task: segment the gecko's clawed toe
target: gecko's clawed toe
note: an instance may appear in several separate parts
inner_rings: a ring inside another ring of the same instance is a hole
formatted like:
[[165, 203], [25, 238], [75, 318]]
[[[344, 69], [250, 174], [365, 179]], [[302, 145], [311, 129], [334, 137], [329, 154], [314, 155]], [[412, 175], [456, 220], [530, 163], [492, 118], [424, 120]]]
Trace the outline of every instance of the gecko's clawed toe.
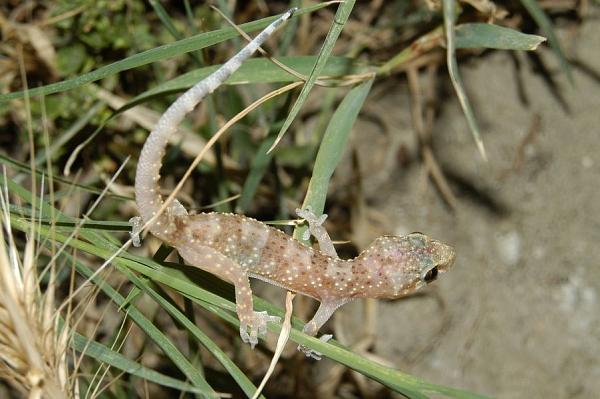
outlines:
[[267, 322], [280, 322], [280, 317], [268, 315], [267, 311], [262, 311], [260, 312], [253, 312], [253, 318], [250, 324], [241, 322], [240, 327], [240, 334], [241, 338], [244, 343], [249, 343], [253, 349], [258, 342], [258, 336], [262, 336], [266, 334], [267, 330]]
[[[299, 345], [298, 348], [299, 351], [305, 354], [306, 357], [311, 358], [317, 360], [321, 360], [322, 358], [322, 353], [316, 351], [307, 347], [304, 345]], [[319, 340], [325, 343], [332, 339], [333, 335], [331, 334], [325, 334], [320, 337], [319, 336]]]
[[241, 322], [240, 327], [240, 336], [242, 340], [242, 342], [250, 344], [253, 349], [256, 344], [257, 344], [257, 341], [252, 343], [250, 335], [248, 333], [248, 328], [247, 324]]
[[318, 221], [318, 219], [311, 206], [308, 206], [304, 208], [296, 208], [295, 212], [297, 216], [303, 219], [310, 224], [319, 222]]
[[317, 360], [321, 360], [322, 358], [322, 353], [313, 350], [303, 345], [298, 345], [298, 350], [303, 353], [306, 357], [311, 358]]
[[332, 339], [333, 337], [333, 335], [331, 334], [325, 334], [320, 337], [319, 336], [319, 340], [325, 343], [326, 343]]
[[129, 232], [132, 242], [133, 247], [137, 247], [141, 246], [141, 240], [140, 235], [143, 225], [143, 221], [141, 217], [137, 216], [130, 218], [129, 221], [132, 225], [132, 230], [133, 231]]
[[308, 229], [306, 230], [305, 230], [302, 236], [302, 238], [304, 241], [308, 241], [310, 239], [311, 233], [309, 229]]

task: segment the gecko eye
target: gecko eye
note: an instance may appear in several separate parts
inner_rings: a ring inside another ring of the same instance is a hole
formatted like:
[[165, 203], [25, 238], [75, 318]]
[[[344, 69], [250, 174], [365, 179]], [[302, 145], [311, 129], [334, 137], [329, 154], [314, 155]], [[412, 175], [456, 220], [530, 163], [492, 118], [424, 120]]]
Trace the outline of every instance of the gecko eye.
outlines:
[[435, 267], [434, 267], [428, 271], [426, 273], [423, 279], [426, 283], [430, 283], [436, 279], [438, 275], [438, 270], [437, 266]]

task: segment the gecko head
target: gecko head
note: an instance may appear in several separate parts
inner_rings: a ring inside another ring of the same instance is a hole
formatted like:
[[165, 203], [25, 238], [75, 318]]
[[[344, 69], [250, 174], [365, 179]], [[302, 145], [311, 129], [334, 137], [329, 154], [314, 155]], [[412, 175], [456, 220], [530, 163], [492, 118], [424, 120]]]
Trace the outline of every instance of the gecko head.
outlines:
[[374, 296], [378, 297], [395, 298], [405, 296], [426, 285], [436, 280], [440, 273], [444, 273], [454, 264], [455, 252], [452, 247], [429, 237], [421, 233], [412, 233], [405, 236], [386, 236], [378, 238], [365, 253], [367, 259], [376, 268], [380, 280], [383, 280], [379, 287], [375, 287]]

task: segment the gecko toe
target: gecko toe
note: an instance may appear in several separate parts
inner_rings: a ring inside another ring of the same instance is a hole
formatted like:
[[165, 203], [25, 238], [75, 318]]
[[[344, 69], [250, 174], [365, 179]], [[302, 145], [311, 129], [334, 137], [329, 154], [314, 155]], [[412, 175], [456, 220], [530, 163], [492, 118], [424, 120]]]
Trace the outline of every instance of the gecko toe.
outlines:
[[331, 334], [325, 334], [320, 337], [319, 336], [319, 340], [325, 343], [326, 343], [333, 338], [333, 335]]
[[143, 221], [141, 217], [137, 216], [130, 218], [129, 222], [132, 224], [132, 231], [130, 232], [129, 233], [134, 247], [139, 247], [141, 246], [141, 242], [140, 235], [143, 225]]
[[240, 326], [240, 336], [243, 342], [246, 343], [250, 343], [250, 336], [247, 331], [248, 327], [245, 323], [241, 323]]
[[[317, 360], [321, 360], [323, 355], [321, 353], [309, 348], [304, 345], [299, 345], [298, 348], [299, 351], [305, 354], [306, 357], [311, 358]], [[331, 334], [325, 334], [320, 337], [319, 336], [319, 340], [325, 343], [326, 343], [332, 339], [333, 335]]]
[[253, 349], [258, 343], [258, 336], [264, 336], [267, 332], [267, 322], [280, 322], [280, 317], [268, 315], [267, 311], [263, 311], [259, 312], [254, 312], [252, 320], [250, 323], [240, 323], [240, 334], [241, 338], [244, 343], [249, 343]]
[[321, 360], [322, 358], [322, 354], [307, 347], [303, 345], [298, 345], [298, 350], [303, 353], [306, 357], [311, 358], [317, 360]]

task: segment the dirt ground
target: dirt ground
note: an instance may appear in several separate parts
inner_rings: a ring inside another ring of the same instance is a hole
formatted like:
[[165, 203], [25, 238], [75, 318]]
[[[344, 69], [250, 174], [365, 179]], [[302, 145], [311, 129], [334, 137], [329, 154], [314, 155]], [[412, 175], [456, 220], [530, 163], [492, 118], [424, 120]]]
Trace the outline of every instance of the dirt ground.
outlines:
[[[481, 125], [489, 163], [481, 161], [456, 100], [447, 100], [434, 130], [435, 153], [459, 201], [456, 211], [452, 214], [417, 164], [407, 168], [398, 167], [390, 175], [364, 179], [371, 212], [383, 215], [399, 234], [417, 230], [454, 245], [458, 255], [454, 269], [442, 276], [424, 295], [406, 301], [378, 302], [375, 352], [401, 370], [434, 382], [503, 398], [590, 398], [600, 394], [600, 314], [598, 292], [600, 285], [600, 88], [598, 82], [575, 69], [573, 88], [564, 76], [557, 77], [570, 110], [567, 114], [538, 74], [534, 74], [526, 61], [520, 72], [529, 107], [520, 102], [514, 64], [507, 53], [498, 52], [461, 66], [462, 75]], [[383, 159], [377, 152], [403, 145], [414, 148], [406, 86], [396, 92], [389, 90], [367, 106], [380, 111], [397, 130], [398, 142], [370, 140], [359, 145], [363, 159]], [[592, 21], [585, 24], [572, 43], [571, 51], [598, 71], [600, 64], [600, 26]], [[339, 317], [344, 330], [364, 332], [363, 303], [356, 302], [343, 309]], [[360, 144], [360, 132], [374, 124], [363, 120], [356, 130], [354, 140]], [[548, 49], [541, 54], [553, 68], [559, 68]], [[541, 117], [539, 128], [531, 130], [537, 113]], [[514, 162], [520, 152], [523, 160]]]

